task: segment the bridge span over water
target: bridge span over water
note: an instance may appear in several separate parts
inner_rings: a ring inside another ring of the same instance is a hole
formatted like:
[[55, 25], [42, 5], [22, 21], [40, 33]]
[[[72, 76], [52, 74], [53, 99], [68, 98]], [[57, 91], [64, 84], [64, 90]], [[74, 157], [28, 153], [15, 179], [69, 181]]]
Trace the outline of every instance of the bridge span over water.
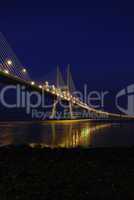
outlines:
[[[134, 116], [130, 116], [113, 113], [108, 112], [95, 109], [91, 107], [86, 103], [84, 102], [75, 95], [74, 96], [72, 92], [70, 86], [72, 82], [72, 79], [70, 71], [70, 66], [68, 69], [67, 78], [67, 82], [66, 86], [62, 87], [61, 88], [60, 81], [61, 80], [59, 68], [57, 66], [57, 76], [56, 85], [51, 85], [47, 80], [39, 81], [35, 81], [30, 78], [29, 74], [27, 69], [23, 67], [18, 59], [8, 44], [6, 40], [2, 34], [0, 34], [0, 82], [5, 84], [8, 85], [16, 85], [25, 86], [26, 90], [31, 91], [35, 91], [46, 96], [46, 98], [51, 99], [52, 105], [49, 109], [51, 111], [51, 115], [49, 119], [55, 119], [56, 117], [56, 113], [59, 108], [59, 102], [63, 102], [66, 106], [66, 109], [68, 109], [68, 112], [67, 119], [80, 119], [84, 118], [85, 119], [109, 121], [114, 120], [125, 121], [134, 120]], [[64, 105], [62, 109], [60, 106], [60, 110], [65, 108]]]

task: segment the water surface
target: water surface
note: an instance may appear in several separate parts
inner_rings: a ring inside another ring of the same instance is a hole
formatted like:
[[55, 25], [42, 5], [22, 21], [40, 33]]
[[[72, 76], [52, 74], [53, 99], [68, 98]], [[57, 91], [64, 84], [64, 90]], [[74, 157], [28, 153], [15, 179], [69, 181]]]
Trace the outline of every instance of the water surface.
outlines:
[[32, 147], [38, 146], [43, 147], [49, 147], [53, 148], [58, 147], [64, 147], [69, 148], [82, 147], [87, 148], [94, 147], [129, 146], [134, 145], [134, 124], [130, 123], [123, 124], [117, 123], [95, 123], [87, 121], [83, 122], [75, 121], [68, 121], [64, 122], [60, 121], [58, 122], [0, 122], [0, 146], [12, 144], [15, 145], [22, 145], [24, 144], [29, 145]]

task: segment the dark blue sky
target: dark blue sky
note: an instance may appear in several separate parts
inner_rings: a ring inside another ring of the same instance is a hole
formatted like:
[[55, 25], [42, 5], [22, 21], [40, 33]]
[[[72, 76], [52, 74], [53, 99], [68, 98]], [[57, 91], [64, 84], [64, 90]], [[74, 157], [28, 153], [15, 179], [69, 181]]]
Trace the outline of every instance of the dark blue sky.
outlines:
[[122, 88], [134, 82], [134, 13], [133, 4], [127, 1], [113, 1], [109, 0], [103, 1], [98, 0], [96, 1], [48, 1], [13, 1], [5, 0], [0, 7], [0, 29], [6, 37], [24, 66], [28, 67], [31, 74], [34, 78], [44, 77], [48, 72], [53, 70], [58, 63], [64, 66], [68, 63], [72, 64], [72, 70], [75, 82], [79, 89], [85, 83], [87, 83], [90, 89], [101, 89], [105, 88], [109, 89]]

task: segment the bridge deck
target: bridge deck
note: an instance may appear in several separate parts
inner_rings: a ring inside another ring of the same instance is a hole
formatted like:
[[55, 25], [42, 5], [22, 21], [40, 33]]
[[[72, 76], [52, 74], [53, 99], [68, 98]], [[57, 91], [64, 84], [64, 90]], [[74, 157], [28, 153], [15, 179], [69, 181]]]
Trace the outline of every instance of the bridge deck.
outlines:
[[[21, 85], [26, 87], [26, 89], [39, 92], [40, 94], [45, 93], [54, 97], [57, 98], [57, 95], [52, 93], [51, 91], [46, 91], [45, 89], [39, 88], [39, 86], [35, 84], [36, 85], [31, 85], [31, 82], [29, 81], [24, 80], [16, 76], [9, 74], [5, 73], [4, 71], [0, 71], [0, 79], [2, 83], [9, 85]], [[102, 115], [108, 116], [108, 118], [106, 119], [98, 119], [100, 120], [94, 119], [86, 119], [84, 120], [101, 121], [134, 121], [134, 116], [130, 116], [117, 114], [111, 113], [106, 112], [94, 109], [78, 103], [74, 103], [74, 105], [76, 105], [82, 108], [82, 109], [86, 109], [89, 112], [93, 112], [97, 114]], [[67, 99], [62, 99], [62, 101], [70, 102]]]

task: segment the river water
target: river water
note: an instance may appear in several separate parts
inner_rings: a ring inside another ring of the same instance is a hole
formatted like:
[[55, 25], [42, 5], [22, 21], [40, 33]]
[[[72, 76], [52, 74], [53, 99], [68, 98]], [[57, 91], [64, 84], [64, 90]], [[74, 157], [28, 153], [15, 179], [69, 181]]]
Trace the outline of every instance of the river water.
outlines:
[[46, 147], [55, 148], [72, 148], [81, 147], [85, 148], [98, 147], [102, 147], [125, 146], [130, 146], [134, 145], [134, 124], [130, 123], [96, 123], [88, 121], [53, 121], [49, 122], [0, 122], [0, 146], [7, 145], [28, 145], [32, 147], [36, 147], [37, 146], [42, 148]]

